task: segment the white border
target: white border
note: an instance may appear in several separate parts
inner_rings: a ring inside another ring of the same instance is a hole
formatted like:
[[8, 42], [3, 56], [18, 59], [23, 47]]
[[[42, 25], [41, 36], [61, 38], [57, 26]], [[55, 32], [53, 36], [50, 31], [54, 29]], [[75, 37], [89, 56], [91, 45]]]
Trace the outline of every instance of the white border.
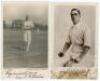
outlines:
[[[99, 2], [100, 2], [99, 0], [67, 0], [65, 1], [65, 0], [49, 0], [49, 2], [92, 2], [93, 4], [94, 2], [98, 2], [99, 3], [98, 12], [99, 12], [98, 14], [100, 13], [100, 3]], [[99, 58], [100, 57], [100, 54], [99, 54], [100, 52], [99, 49], [100, 49], [100, 24], [99, 24], [100, 23], [100, 16], [98, 15], [99, 17], [96, 17], [99, 18], [98, 24], [99, 26], [98, 26], [98, 32], [97, 33], [98, 33], [98, 69], [100, 68], [100, 59]], [[2, 23], [2, 18], [1, 17], [2, 17], [2, 12], [0, 12], [0, 28], [2, 28], [2, 24], [1, 23]], [[50, 79], [43, 80], [43, 79], [40, 80], [40, 79], [38, 80], [38, 79], [35, 79], [35, 81], [54, 81], [54, 80]], [[0, 40], [2, 40], [3, 37], [3, 33], [2, 30], [0, 29]], [[92, 80], [92, 81], [99, 81], [100, 80], [100, 70], [98, 70], [98, 80]], [[6, 79], [4, 81], [20, 81], [20, 80], [15, 80], [15, 79]], [[0, 53], [2, 53], [2, 41], [1, 41], [1, 43], [0, 43]], [[41, 1], [41, 0], [21, 0], [21, 1]], [[3, 0], [3, 1], [20, 1], [20, 0]], [[0, 63], [2, 59], [2, 54], [0, 54]], [[2, 8], [1, 8], [1, 2], [0, 2], [0, 11], [2, 11]], [[23, 80], [21, 80], [21, 81], [28, 81], [27, 79], [23, 79]], [[55, 81], [66, 81], [66, 80], [55, 80]], [[81, 80], [81, 81], [91, 81], [91, 80]], [[80, 80], [74, 80], [74, 81], [80, 81]], [[42, 1], [47, 1], [47, 0], [42, 0]], [[1, 71], [0, 71], [0, 76], [1, 76]], [[0, 65], [0, 69], [1, 69], [1, 65]], [[29, 81], [33, 81], [33, 80], [29, 80]], [[68, 80], [68, 81], [72, 81], [72, 80]], [[0, 64], [1, 64], [1, 63]]]

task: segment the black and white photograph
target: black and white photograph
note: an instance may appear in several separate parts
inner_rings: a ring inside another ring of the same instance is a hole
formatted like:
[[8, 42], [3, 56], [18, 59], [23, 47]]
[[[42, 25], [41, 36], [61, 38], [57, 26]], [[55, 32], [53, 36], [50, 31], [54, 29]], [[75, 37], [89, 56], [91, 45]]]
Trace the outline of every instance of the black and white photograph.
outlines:
[[71, 5], [61, 4], [56, 4], [54, 7], [54, 62], [53, 67], [85, 67], [89, 68], [91, 67], [95, 67], [95, 63], [97, 59], [96, 58], [96, 39], [95, 41], [96, 37], [96, 5], [83, 5], [79, 4], [73, 5], [75, 4]]
[[15, 1], [17, 2], [3, 2], [3, 67], [6, 68], [47, 68], [48, 66], [48, 4], [45, 2], [19, 2]]

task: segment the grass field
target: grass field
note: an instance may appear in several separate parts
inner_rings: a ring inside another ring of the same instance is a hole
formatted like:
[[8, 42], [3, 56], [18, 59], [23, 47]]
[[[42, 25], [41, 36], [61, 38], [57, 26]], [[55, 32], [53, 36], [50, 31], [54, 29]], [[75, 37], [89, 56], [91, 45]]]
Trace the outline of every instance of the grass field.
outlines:
[[47, 53], [48, 51], [47, 46], [48, 48], [47, 44], [47, 40], [48, 42], [47, 37], [47, 31], [39, 31], [41, 32], [32, 31], [32, 42], [30, 47], [30, 51], [28, 52], [26, 52], [24, 48], [25, 48], [24, 46], [23, 37], [23, 33], [21, 29], [4, 29], [4, 35], [3, 33], [4, 42], [3, 42], [4, 44], [3, 49], [4, 47], [3, 52], [4, 50], [3, 55], [3, 64], [4, 68], [47, 68], [48, 59], [47, 56], [48, 58]]

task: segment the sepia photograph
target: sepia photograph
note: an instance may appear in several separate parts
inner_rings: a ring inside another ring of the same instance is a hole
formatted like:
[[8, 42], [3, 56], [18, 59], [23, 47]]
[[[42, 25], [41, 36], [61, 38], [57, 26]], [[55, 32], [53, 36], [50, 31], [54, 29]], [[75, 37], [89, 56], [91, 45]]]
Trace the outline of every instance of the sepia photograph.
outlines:
[[3, 2], [3, 67], [6, 68], [47, 68], [48, 66], [48, 4], [45, 2]]
[[97, 63], [98, 59], [97, 50], [98, 45], [97, 33], [98, 35], [97, 20], [97, 3], [93, 4], [73, 3], [59, 3], [32, 1], [28, 2], [28, 1], [23, 2], [21, 1], [8, 1], [10, 2], [5, 1], [3, 2], [2, 3], [2, 9], [3, 15], [2, 13], [3, 23], [3, 64], [2, 77], [5, 78], [17, 78], [15, 79], [27, 78], [58, 79], [97, 79], [98, 67]]
[[96, 55], [97, 55], [95, 51], [96, 51], [96, 19], [96, 5], [84, 5], [78, 4], [74, 5], [60, 4], [55, 4], [54, 9], [54, 62], [53, 67], [62, 67], [66, 68], [67, 67], [84, 67], [88, 68], [95, 67], [95, 63], [97, 59], [96, 60]]

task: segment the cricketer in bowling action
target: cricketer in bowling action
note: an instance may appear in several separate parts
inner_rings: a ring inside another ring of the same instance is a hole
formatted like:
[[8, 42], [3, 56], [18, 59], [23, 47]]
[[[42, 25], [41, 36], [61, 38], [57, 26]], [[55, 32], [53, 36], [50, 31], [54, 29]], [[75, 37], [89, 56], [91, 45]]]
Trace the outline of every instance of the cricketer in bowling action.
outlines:
[[24, 36], [25, 48], [28, 53], [30, 47], [31, 41], [31, 31], [34, 26], [33, 22], [30, 20], [29, 21], [29, 16], [26, 16], [26, 18], [24, 24]]

